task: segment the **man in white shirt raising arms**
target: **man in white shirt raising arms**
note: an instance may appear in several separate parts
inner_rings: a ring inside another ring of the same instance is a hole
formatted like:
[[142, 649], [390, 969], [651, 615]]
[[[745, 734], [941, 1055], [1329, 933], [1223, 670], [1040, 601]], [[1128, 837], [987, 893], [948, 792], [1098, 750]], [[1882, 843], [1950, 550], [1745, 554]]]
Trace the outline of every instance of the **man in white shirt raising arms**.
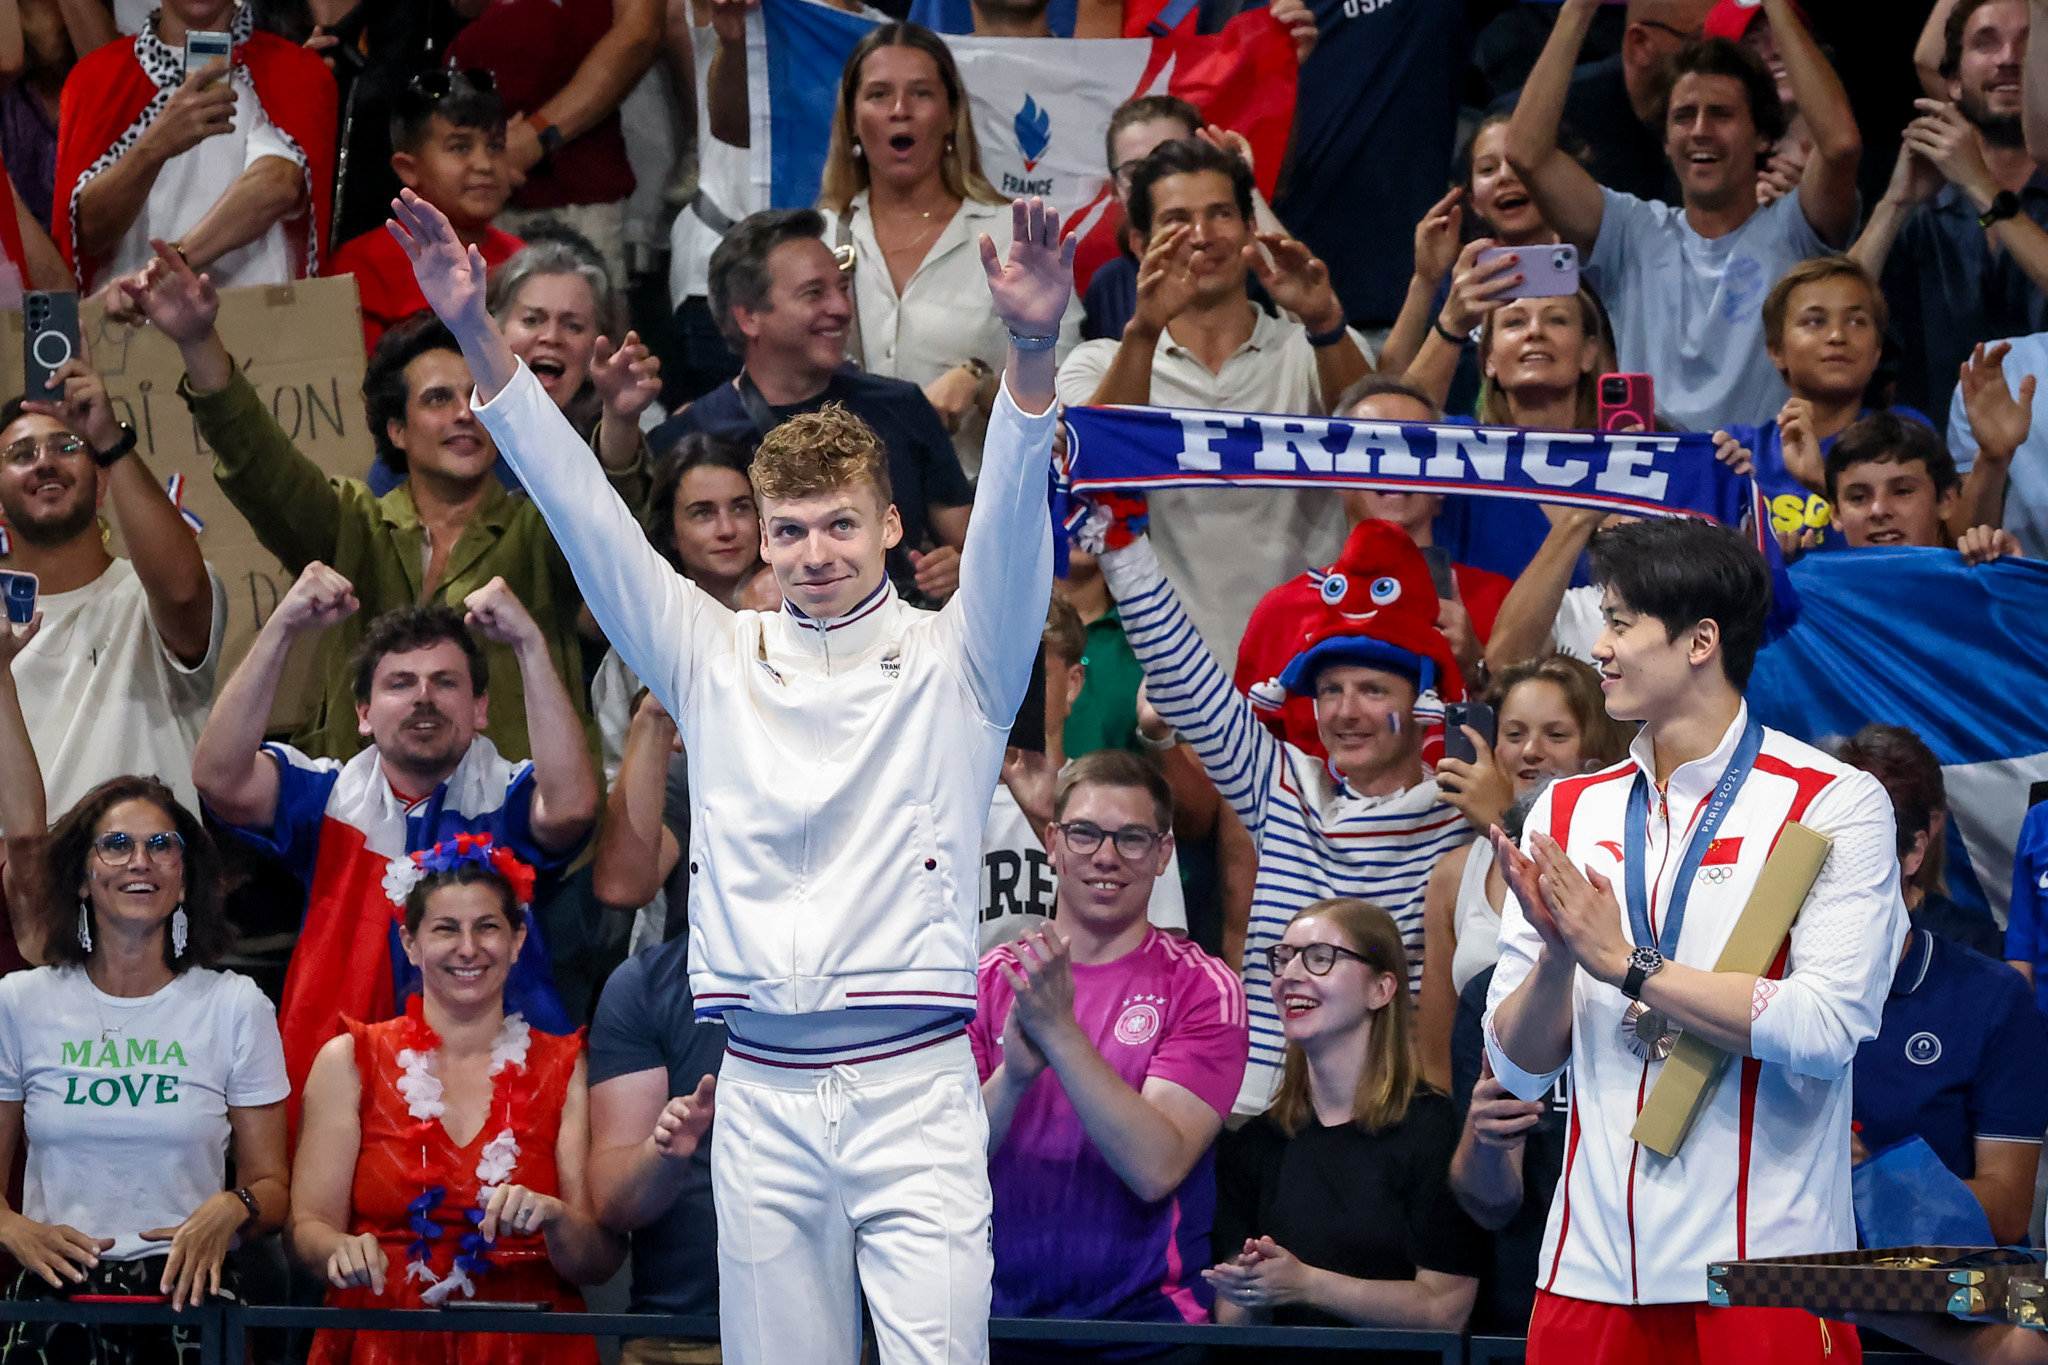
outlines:
[[1006, 263], [986, 235], [979, 245], [995, 308], [1012, 337], [954, 597], [935, 615], [902, 603], [884, 575], [884, 551], [901, 537], [883, 447], [870, 429], [836, 407], [790, 419], [765, 438], [752, 465], [767, 560], [786, 602], [776, 613], [733, 612], [698, 590], [660, 559], [553, 403], [508, 348], [485, 307], [485, 267], [432, 207], [404, 194], [394, 226], [427, 299], [459, 339], [477, 382], [476, 411], [547, 517], [601, 627], [678, 724], [688, 756], [691, 797], [691, 986], [699, 1015], [723, 1015], [730, 1033], [713, 1130], [723, 1356], [732, 1365], [851, 1365], [860, 1358], [860, 1300], [870, 1308], [883, 1362], [985, 1362], [991, 1274], [987, 1123], [965, 1025], [976, 1009], [976, 891], [982, 830], [1050, 594], [1052, 546], [1046, 495], [1053, 429], [1053, 348], [1071, 292], [1072, 246], [1039, 200], [1013, 205], [1014, 243]]
[[[1634, 522], [1600, 534], [1591, 547], [1606, 625], [1593, 651], [1613, 717], [1644, 722], [1627, 763], [1552, 784], [1529, 815], [1523, 853], [1496, 830], [1494, 841], [1510, 886], [1486, 1021], [1486, 1052], [1501, 1083], [1522, 1100], [1540, 1099], [1570, 1066], [1573, 1098], [1565, 1168], [1549, 1213], [1529, 1334], [1528, 1365], [1733, 1361], [1820, 1365], [1851, 1331], [1791, 1309], [1706, 1309], [1707, 1262], [1854, 1249], [1849, 1169], [1850, 1069], [1860, 1043], [1876, 1035], [1906, 926], [1889, 800], [1875, 779], [1756, 721], [1743, 696], [1770, 606], [1770, 580], [1763, 558], [1733, 532], [1699, 520]], [[1834, 846], [1777, 960], [1762, 976], [1713, 970], [1778, 836], [1790, 820], [1828, 836]], [[1680, 1029], [1732, 1055], [1676, 1156], [1662, 1157], [1629, 1136]]]

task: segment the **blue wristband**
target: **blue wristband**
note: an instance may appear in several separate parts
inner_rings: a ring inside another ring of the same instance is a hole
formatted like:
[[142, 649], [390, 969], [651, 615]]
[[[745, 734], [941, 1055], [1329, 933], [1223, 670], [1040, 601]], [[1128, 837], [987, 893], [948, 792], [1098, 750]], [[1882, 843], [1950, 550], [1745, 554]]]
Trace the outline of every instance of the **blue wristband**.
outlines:
[[1027, 336], [1009, 332], [1011, 344], [1020, 352], [1035, 352], [1051, 350], [1057, 345], [1059, 338], [1058, 333], [1048, 336]]
[[1329, 331], [1320, 333], [1308, 333], [1307, 339], [1312, 348], [1321, 349], [1335, 345], [1344, 340], [1348, 332], [1348, 325], [1341, 321], [1338, 325]]

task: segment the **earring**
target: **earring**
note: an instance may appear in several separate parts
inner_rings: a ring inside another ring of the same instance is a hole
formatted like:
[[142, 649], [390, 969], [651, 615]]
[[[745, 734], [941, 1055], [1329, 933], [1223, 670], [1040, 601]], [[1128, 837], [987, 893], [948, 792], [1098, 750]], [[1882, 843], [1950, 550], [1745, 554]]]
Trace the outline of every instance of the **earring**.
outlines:
[[171, 919], [170, 930], [174, 960], [185, 955], [188, 941], [189, 918], [181, 900]]
[[859, 159], [864, 158], [864, 148], [862, 144], [856, 141], [851, 145], [851, 153], [854, 158]]
[[82, 897], [79, 903], [79, 917], [77, 935], [80, 946], [86, 953], [90, 954], [93, 946], [90, 925], [89, 904]]

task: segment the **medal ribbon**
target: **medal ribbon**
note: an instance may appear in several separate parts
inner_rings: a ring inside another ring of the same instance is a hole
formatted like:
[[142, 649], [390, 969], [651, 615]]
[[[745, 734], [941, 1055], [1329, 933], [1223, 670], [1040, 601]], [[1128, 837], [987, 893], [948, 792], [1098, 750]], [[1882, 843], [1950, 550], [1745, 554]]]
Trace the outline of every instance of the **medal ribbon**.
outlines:
[[[1727, 767], [1693, 833], [1681, 864], [1661, 933], [1654, 941], [1661, 956], [1674, 961], [1688, 899], [1699, 867], [1740, 787], [1752, 770], [1761, 748], [1762, 726], [1752, 713]], [[1634, 944], [1641, 945], [1652, 943], [1646, 884], [1647, 826], [1650, 782], [1639, 769], [1632, 786], [1625, 818], [1626, 859], [1624, 869], [1627, 906]]]

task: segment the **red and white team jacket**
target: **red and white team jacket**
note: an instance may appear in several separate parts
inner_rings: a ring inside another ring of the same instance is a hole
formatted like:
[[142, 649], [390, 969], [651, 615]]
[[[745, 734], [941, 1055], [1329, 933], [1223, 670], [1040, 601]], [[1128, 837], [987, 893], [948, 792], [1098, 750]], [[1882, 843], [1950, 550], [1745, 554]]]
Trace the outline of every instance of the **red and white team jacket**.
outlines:
[[[1555, 1193], [1537, 1271], [1539, 1287], [1559, 1295], [1619, 1305], [1704, 1301], [1708, 1262], [1854, 1249], [1850, 1172], [1851, 1067], [1860, 1043], [1876, 1035], [1908, 922], [1900, 892], [1893, 809], [1879, 781], [1781, 733], [1766, 728], [1757, 764], [1733, 801], [1692, 888], [1674, 960], [1709, 971], [1717, 960], [1781, 828], [1794, 819], [1833, 839], [1833, 849], [1753, 1007], [1751, 1056], [1731, 1059], [1677, 1156], [1664, 1158], [1632, 1141], [1630, 1128], [1663, 1067], [1631, 1055], [1618, 1032], [1628, 1001], [1619, 990], [1579, 970], [1573, 991], [1571, 1113], [1564, 1173]], [[1525, 837], [1547, 830], [1578, 865], [1607, 875], [1624, 907], [1624, 817], [1637, 770], [1654, 777], [1647, 734], [1623, 765], [1555, 782], [1532, 810]], [[1746, 706], [1710, 756], [1676, 768], [1661, 799], [1653, 789], [1646, 830], [1652, 929], [1660, 927], [1688, 841], [1748, 722]], [[1527, 1100], [1546, 1094], [1559, 1072], [1532, 1074], [1501, 1050], [1492, 1013], [1527, 977], [1543, 944], [1512, 895], [1503, 906], [1499, 962], [1489, 995], [1486, 1036], [1492, 1066], [1506, 1088]]]

